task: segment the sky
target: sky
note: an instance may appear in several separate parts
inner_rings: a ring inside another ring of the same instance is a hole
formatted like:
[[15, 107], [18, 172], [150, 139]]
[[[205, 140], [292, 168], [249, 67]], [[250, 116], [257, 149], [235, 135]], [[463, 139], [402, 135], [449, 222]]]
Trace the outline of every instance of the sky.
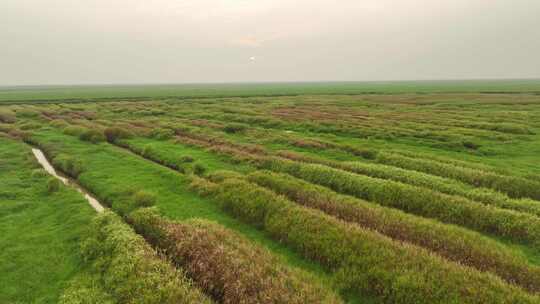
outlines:
[[0, 85], [76, 84], [187, 83], [212, 82], [421, 80], [440, 79], [540, 78], [540, 0], [113, 0], [0, 0]]

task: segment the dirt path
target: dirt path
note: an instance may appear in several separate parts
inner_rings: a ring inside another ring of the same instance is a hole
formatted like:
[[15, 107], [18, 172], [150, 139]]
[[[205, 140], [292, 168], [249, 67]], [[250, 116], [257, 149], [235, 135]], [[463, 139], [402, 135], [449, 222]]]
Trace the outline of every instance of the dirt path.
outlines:
[[66, 185], [70, 186], [74, 188], [79, 192], [84, 195], [84, 196], [91, 206], [98, 212], [104, 212], [104, 207], [99, 203], [100, 202], [84, 190], [77, 184], [73, 182], [68, 178], [58, 175], [53, 166], [49, 162], [41, 150], [32, 147], [32, 152], [38, 161], [47, 172], [56, 178], [60, 180]]

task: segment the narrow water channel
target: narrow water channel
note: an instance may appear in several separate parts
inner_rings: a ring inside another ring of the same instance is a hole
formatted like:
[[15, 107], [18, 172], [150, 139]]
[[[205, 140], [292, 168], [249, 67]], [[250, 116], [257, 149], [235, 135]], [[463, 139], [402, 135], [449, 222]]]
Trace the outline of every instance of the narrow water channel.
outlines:
[[47, 172], [51, 175], [63, 182], [64, 184], [74, 188], [79, 192], [84, 195], [85, 198], [94, 209], [98, 212], [103, 212], [104, 208], [99, 202], [99, 201], [92, 196], [69, 178], [59, 175], [54, 168], [49, 162], [42, 151], [36, 148], [32, 148], [32, 152], [38, 161]]

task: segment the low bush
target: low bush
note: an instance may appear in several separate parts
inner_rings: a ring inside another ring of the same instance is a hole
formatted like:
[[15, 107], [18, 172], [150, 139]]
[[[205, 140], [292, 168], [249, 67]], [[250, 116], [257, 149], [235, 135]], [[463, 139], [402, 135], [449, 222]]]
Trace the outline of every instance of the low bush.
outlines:
[[351, 195], [421, 216], [437, 219], [446, 223], [451, 223], [499, 236], [518, 242], [528, 243], [534, 245], [540, 245], [540, 218], [529, 214], [487, 206], [464, 198], [444, 194], [427, 189], [392, 181], [355, 174], [345, 171], [321, 165], [300, 163], [282, 159], [273, 158], [265, 160], [261, 165], [265, 168], [290, 174], [308, 181], [328, 187], [338, 192]]
[[329, 147], [326, 143], [314, 140], [306, 139], [293, 139], [288, 141], [289, 144], [297, 147], [304, 148], [325, 149]]
[[194, 128], [191, 126], [187, 124], [176, 122], [175, 123], [171, 123], [167, 125], [170, 128], [174, 130], [175, 134], [180, 134], [189, 133], [193, 132]]
[[142, 303], [146, 304], [175, 303], [197, 304], [211, 302], [195, 288], [187, 278], [182, 270], [176, 269], [147, 245], [143, 238], [135, 234], [117, 215], [107, 211], [96, 216], [88, 230], [88, 235], [82, 240], [81, 247], [82, 256], [85, 264], [101, 283], [105, 291], [120, 303]]
[[184, 222], [173, 222], [162, 219], [155, 211], [148, 209], [140, 209], [132, 214], [129, 219], [137, 231], [143, 235], [155, 246], [163, 249], [174, 263], [186, 270], [187, 274], [193, 279], [195, 284], [220, 303], [341, 303], [338, 297], [322, 287], [319, 283], [305, 273], [286, 267], [269, 252], [230, 230], [226, 229], [219, 225], [205, 220], [192, 220]]
[[200, 176], [204, 174], [207, 170], [206, 166], [202, 163], [198, 162], [194, 162], [192, 166], [192, 170], [194, 174]]
[[247, 129], [247, 125], [243, 124], [235, 123], [228, 123], [223, 129], [224, 132], [229, 133], [239, 133], [244, 131]]
[[213, 172], [208, 175], [208, 179], [213, 182], [221, 182], [227, 179], [234, 178], [243, 178], [244, 176], [243, 174], [235, 171], [223, 170], [218, 170]]
[[257, 184], [268, 188], [304, 206], [317, 209], [340, 219], [358, 224], [366, 228], [374, 230], [395, 239], [408, 242], [428, 249], [450, 260], [470, 266], [482, 271], [488, 271], [498, 275], [509, 283], [515, 283], [532, 292], [540, 292], [540, 267], [530, 265], [526, 259], [516, 256], [514, 252], [482, 235], [454, 225], [446, 225], [436, 221], [408, 214], [392, 208], [387, 208], [348, 196], [338, 194], [326, 188], [312, 184], [285, 174], [281, 174], [264, 171], [258, 171], [248, 175], [248, 180]]
[[373, 149], [367, 148], [358, 147], [350, 145], [339, 145], [338, 148], [342, 150], [350, 153], [357, 156], [361, 156], [362, 158], [369, 159], [375, 159], [378, 154], [378, 151]]
[[48, 193], [52, 193], [56, 192], [60, 190], [61, 182], [57, 179], [53, 177], [52, 177], [48, 179], [47, 184], [47, 189]]
[[485, 129], [506, 133], [527, 135], [534, 134], [534, 132], [527, 127], [528, 126], [512, 123], [497, 123], [495, 124], [484, 124], [485, 128]]
[[95, 278], [85, 275], [78, 275], [76, 278], [71, 280], [71, 281], [63, 292], [59, 300], [59, 304], [116, 304], [117, 302], [108, 294], [104, 291], [99, 281]]
[[474, 142], [470, 140], [467, 140], [462, 142], [463, 146], [468, 149], [476, 150], [480, 148], [480, 146], [479, 144]]
[[217, 184], [214, 183], [205, 178], [199, 177], [194, 175], [190, 175], [189, 177], [190, 183], [190, 190], [195, 192], [199, 195], [202, 196], [208, 196], [216, 192]]
[[7, 133], [14, 128], [14, 126], [10, 124], [1, 123], [0, 121], [0, 132]]
[[501, 208], [525, 212], [540, 216], [540, 205], [530, 201], [512, 199], [504, 194], [488, 188], [478, 188], [462, 183], [458, 181], [412, 170], [408, 170], [397, 167], [371, 163], [353, 162], [346, 162], [342, 163], [336, 163], [331, 166], [356, 173], [374, 177], [393, 180], [417, 186], [428, 188], [446, 194], [462, 196], [472, 200], [480, 202], [487, 205], [492, 205]]
[[123, 128], [115, 127], [109, 127], [104, 130], [103, 133], [107, 141], [111, 143], [114, 143], [121, 139], [126, 139], [132, 137], [131, 133]]
[[73, 178], [77, 179], [80, 174], [84, 171], [84, 167], [82, 161], [76, 159], [71, 156], [63, 154], [60, 154], [53, 158], [52, 163], [55, 167], [60, 169], [64, 173]]
[[18, 118], [35, 118], [39, 117], [40, 113], [39, 111], [26, 108], [28, 109], [20, 109], [16, 110], [16, 113], [15, 113]]
[[194, 162], [195, 159], [193, 157], [186, 155], [185, 156], [181, 156], [179, 160], [182, 163], [189, 163]]
[[269, 191], [248, 182], [236, 179], [228, 179], [215, 188], [214, 199], [227, 211], [246, 222], [265, 230], [278, 240], [289, 245], [306, 257], [317, 261], [335, 273], [336, 282], [341, 288], [373, 295], [387, 303], [496, 303], [503, 299], [510, 303], [536, 303], [538, 299], [490, 274], [480, 272], [449, 262], [418, 247], [396, 242], [378, 233], [360, 228], [356, 225], [348, 224], [318, 211], [297, 206], [293, 203]]
[[32, 133], [28, 131], [25, 131], [14, 128], [14, 129], [9, 130], [8, 134], [12, 137], [15, 138], [19, 139], [23, 141], [27, 142], [32, 135]]
[[156, 128], [154, 129], [153, 129], [150, 135], [154, 138], [160, 140], [165, 140], [170, 139], [175, 135], [175, 131], [171, 129], [165, 128]]
[[123, 141], [115, 143], [122, 147], [128, 149], [134, 153], [153, 161], [162, 165], [178, 171], [181, 173], [186, 173], [186, 159], [188, 162], [192, 158], [185, 159], [182, 157], [178, 158], [165, 152], [160, 151], [155, 145], [151, 144], [147, 144], [142, 147], [135, 145], [131, 144], [127, 141]]
[[2, 110], [4, 109], [0, 110], [0, 122], [2, 123], [11, 124], [16, 122], [17, 120], [14, 112], [10, 110]]
[[133, 201], [135, 205], [136, 208], [145, 207], [150, 207], [154, 205], [155, 205], [156, 199], [156, 195], [143, 190], [139, 190], [133, 194]]
[[79, 137], [80, 136], [84, 133], [88, 131], [88, 129], [80, 126], [68, 126], [63, 129], [63, 133], [67, 135], [75, 136]]
[[146, 144], [142, 149], [140, 152], [141, 156], [151, 159], [155, 159], [157, 158], [157, 154], [158, 152], [154, 145], [150, 144]]
[[45, 177], [49, 174], [43, 169], [41, 168], [37, 168], [33, 170], [32, 169], [31, 177], [34, 178], [40, 178]]
[[490, 188], [506, 193], [511, 197], [516, 198], [529, 197], [540, 201], [540, 182], [515, 176], [508, 176], [481, 170], [462, 167], [452, 164], [447, 164], [427, 159], [421, 159], [390, 153], [379, 153], [376, 160], [377, 162], [385, 164], [445, 177], [459, 180], [472, 185]]
[[61, 119], [56, 119], [52, 120], [48, 123], [54, 127], [63, 129], [69, 126], [69, 125], [65, 120]]
[[90, 142], [95, 143], [97, 143], [105, 141], [105, 138], [102, 132], [99, 131], [94, 129], [88, 129], [79, 135], [79, 139]]
[[391, 152], [384, 152], [390, 154], [396, 154], [408, 157], [426, 159], [446, 164], [456, 165], [455, 166], [468, 168], [491, 172], [500, 173], [504, 175], [508, 173], [504, 169], [490, 166], [483, 163], [477, 162], [466, 161], [434, 154], [423, 153], [415, 151], [403, 150], [391, 150]]
[[29, 123], [25, 123], [21, 125], [20, 124], [20, 129], [23, 130], [34, 130], [39, 129], [41, 128], [41, 124], [32, 122], [27, 122]]

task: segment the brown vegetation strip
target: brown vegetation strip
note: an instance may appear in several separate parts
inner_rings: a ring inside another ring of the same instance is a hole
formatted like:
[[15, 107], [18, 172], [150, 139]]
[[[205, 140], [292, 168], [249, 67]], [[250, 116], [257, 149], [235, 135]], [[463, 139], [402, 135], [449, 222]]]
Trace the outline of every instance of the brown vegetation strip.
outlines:
[[203, 220], [193, 220], [182, 222], [174, 222], [163, 219], [151, 209], [140, 209], [130, 216], [130, 220], [139, 232], [146, 236], [149, 241], [156, 246], [164, 249], [169, 257], [179, 266], [184, 268], [197, 285], [219, 302], [228, 304], [243, 303], [342, 303], [338, 297], [305, 273], [286, 267], [266, 250], [253, 244], [248, 240], [233, 232], [217, 224]]

